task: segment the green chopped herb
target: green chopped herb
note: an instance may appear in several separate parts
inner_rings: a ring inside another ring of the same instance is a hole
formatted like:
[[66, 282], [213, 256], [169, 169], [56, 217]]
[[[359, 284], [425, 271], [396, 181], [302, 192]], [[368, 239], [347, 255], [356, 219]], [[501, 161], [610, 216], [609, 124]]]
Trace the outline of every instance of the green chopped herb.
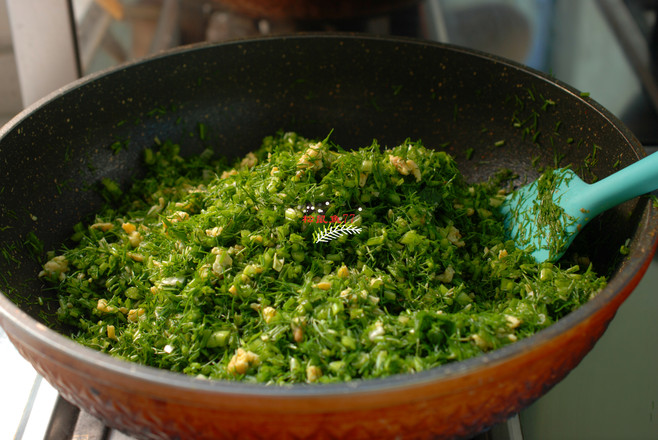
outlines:
[[206, 140], [207, 136], [207, 126], [203, 123], [199, 123], [198, 126], [199, 138], [202, 140]]
[[536, 131], [533, 135], [532, 137], [532, 141], [533, 143], [537, 143], [538, 139], [540, 135], [540, 131]]
[[102, 189], [102, 193], [106, 200], [116, 200], [120, 198], [123, 194], [123, 192], [119, 186], [117, 182], [109, 178], [103, 178], [101, 181]]
[[629, 244], [628, 240], [621, 246], [619, 251], [621, 255], [627, 255], [630, 253]]
[[34, 257], [38, 257], [42, 254], [44, 249], [43, 244], [32, 230], [27, 235], [24, 243], [23, 244]]
[[114, 154], [117, 154], [123, 150], [125, 150], [128, 148], [129, 142], [128, 140], [117, 140], [111, 144], [110, 147]]
[[558, 153], [556, 150], [554, 153], [554, 168], [556, 168], [556, 169], [560, 167], [560, 163], [562, 162], [566, 155], [567, 154], [562, 153]]
[[[75, 226], [75, 246], [62, 249], [45, 264], [41, 276], [59, 290], [59, 319], [77, 329], [70, 336], [80, 343], [123, 359], [196, 376], [274, 384], [345, 381], [415, 372], [476, 356], [530, 336], [591, 299], [606, 283], [589, 268], [535, 263], [533, 257], [505, 239], [498, 208], [504, 199], [500, 186], [512, 176], [503, 172], [480, 184], [466, 183], [451, 155], [408, 141], [390, 149], [374, 143], [367, 148], [344, 150], [328, 141], [311, 141], [291, 132], [264, 138], [262, 147], [230, 166], [210, 153], [183, 159], [178, 145], [165, 141], [145, 152], [148, 175], [123, 191], [112, 181], [102, 182], [112, 202], [90, 224]], [[326, 241], [316, 240], [320, 235], [341, 230]], [[6, 248], [1, 252], [6, 259], [12, 256]]]
[[539, 164], [540, 158], [539, 156], [533, 156], [532, 161], [531, 159], [531, 164], [532, 168], [537, 169], [539, 168]]
[[556, 105], [555, 101], [548, 99], [544, 99], [542, 96], [543, 102], [543, 103], [541, 107], [542, 110], [545, 111], [547, 110], [549, 106], [554, 106]]

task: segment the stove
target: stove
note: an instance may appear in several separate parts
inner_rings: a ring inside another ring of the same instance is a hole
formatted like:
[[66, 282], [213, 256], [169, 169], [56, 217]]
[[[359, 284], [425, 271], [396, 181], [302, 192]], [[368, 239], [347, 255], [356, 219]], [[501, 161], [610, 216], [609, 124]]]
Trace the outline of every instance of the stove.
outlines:
[[[35, 47], [29, 56], [16, 50], [24, 106], [60, 85], [93, 72], [176, 46], [203, 41], [219, 42], [237, 38], [315, 31], [339, 31], [405, 36], [451, 43], [493, 53], [548, 73], [590, 95], [624, 122], [651, 153], [658, 149], [658, 87], [655, 74], [658, 33], [655, 26], [658, 1], [564, 0], [428, 0], [384, 14], [347, 20], [302, 21], [243, 16], [223, 6], [219, 0], [57, 0], [67, 5], [68, 15], [60, 18], [74, 28], [64, 39], [70, 55], [70, 65], [56, 71], [40, 68], [35, 59], [52, 56], [52, 49]], [[658, 279], [658, 260], [653, 261], [643, 281], [623, 306], [598, 345], [572, 373], [545, 396], [509, 420], [474, 438], [496, 440], [587, 438], [654, 438], [658, 428], [658, 375], [658, 350], [655, 350], [658, 324], [653, 317], [658, 309], [658, 298], [654, 292]], [[4, 364], [0, 387], [5, 391], [0, 398], [0, 438], [60, 440], [127, 440], [132, 438], [106, 426], [97, 419], [67, 402], [19, 356], [0, 328], [0, 356]], [[34, 43], [25, 28], [40, 26], [42, 35], [63, 32], [54, 15], [44, 25], [27, 6], [35, 0], [7, 0], [16, 49]]]

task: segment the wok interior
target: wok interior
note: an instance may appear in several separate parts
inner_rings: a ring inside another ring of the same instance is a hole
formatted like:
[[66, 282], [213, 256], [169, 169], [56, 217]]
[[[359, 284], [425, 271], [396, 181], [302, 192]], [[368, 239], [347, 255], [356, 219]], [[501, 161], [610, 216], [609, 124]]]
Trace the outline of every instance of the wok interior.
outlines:
[[[281, 130], [295, 131], [309, 138], [324, 138], [331, 132], [331, 140], [345, 148], [368, 146], [375, 138], [382, 146], [396, 146], [408, 138], [422, 140], [426, 146], [445, 150], [457, 158], [461, 171], [471, 181], [485, 180], [503, 167], [519, 174], [519, 184], [538, 175], [535, 165], [562, 166], [570, 164], [586, 181], [601, 178], [637, 160], [640, 154], [626, 130], [614, 126], [599, 106], [540, 75], [502, 61], [430, 43], [369, 38], [300, 36], [296, 37], [245, 41], [215, 46], [197, 46], [95, 76], [27, 110], [5, 127], [0, 143], [1, 235], [4, 258], [0, 258], [0, 289], [31, 316], [62, 331], [53, 316], [58, 302], [36, 277], [46, 250], [58, 249], [72, 233], [72, 226], [96, 212], [103, 202], [94, 189], [105, 176], [126, 185], [141, 172], [141, 150], [153, 146], [154, 138], [174, 140], [182, 145], [182, 155], [192, 155], [212, 146], [219, 154], [234, 158], [258, 147], [263, 137]], [[590, 257], [599, 273], [615, 275], [623, 264], [618, 248], [629, 238], [631, 252], [642, 245], [641, 220], [650, 206], [646, 198], [623, 204], [590, 223], [574, 244], [575, 251]], [[31, 231], [43, 244], [43, 251], [32, 252], [29, 244]], [[199, 123], [208, 129], [203, 140], [199, 134]]]

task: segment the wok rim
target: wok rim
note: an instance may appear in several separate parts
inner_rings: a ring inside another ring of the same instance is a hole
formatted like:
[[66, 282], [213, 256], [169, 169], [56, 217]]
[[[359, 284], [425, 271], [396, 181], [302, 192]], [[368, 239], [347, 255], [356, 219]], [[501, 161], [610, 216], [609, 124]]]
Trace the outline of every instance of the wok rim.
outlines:
[[[323, 384], [268, 385], [215, 379], [206, 380], [179, 373], [122, 360], [84, 346], [32, 318], [8, 298], [0, 288], [0, 323], [5, 327], [6, 322], [20, 331], [15, 334], [7, 332], [8, 336], [29, 336], [76, 362], [91, 365], [94, 370], [127, 377], [161, 389], [190, 391], [218, 396], [235, 395], [269, 398], [319, 398], [362, 395], [384, 392], [393, 392], [464, 377], [510, 361], [549, 343], [557, 337], [591, 317], [617, 299], [620, 305], [632, 291], [645, 273], [658, 246], [658, 217], [653, 206], [647, 204], [640, 221], [636, 235], [641, 235], [629, 257], [623, 263], [624, 269], [608, 282], [607, 286], [588, 302], [550, 326], [529, 337], [482, 355], [411, 374], [407, 373], [380, 378], [356, 379], [346, 382]], [[27, 107], [0, 128], [0, 140], [47, 104], [52, 103], [62, 96], [83, 87], [103, 77], [159, 59], [220, 46], [241, 45], [273, 41], [277, 44], [284, 40], [309, 39], [348, 39], [358, 41], [374, 40], [404, 45], [418, 45], [458, 52], [503, 65], [555, 86], [591, 109], [624, 138], [638, 160], [647, 155], [643, 147], [630, 130], [614, 115], [591, 98], [582, 96], [578, 90], [538, 70], [498, 56], [454, 45], [405, 37], [367, 35], [348, 33], [307, 33], [301, 34], [239, 39], [217, 43], [196, 43], [161, 52], [141, 59], [105, 69], [79, 79], [50, 93]]]

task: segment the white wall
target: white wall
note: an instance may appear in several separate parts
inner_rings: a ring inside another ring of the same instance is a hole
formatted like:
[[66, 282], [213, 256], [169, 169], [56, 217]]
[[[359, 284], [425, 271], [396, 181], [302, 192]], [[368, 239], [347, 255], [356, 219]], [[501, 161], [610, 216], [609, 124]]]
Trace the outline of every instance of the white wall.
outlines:
[[21, 110], [22, 106], [15, 60], [13, 53], [11, 39], [11, 35], [7, 13], [6, 4], [4, 0], [0, 0], [0, 126]]

